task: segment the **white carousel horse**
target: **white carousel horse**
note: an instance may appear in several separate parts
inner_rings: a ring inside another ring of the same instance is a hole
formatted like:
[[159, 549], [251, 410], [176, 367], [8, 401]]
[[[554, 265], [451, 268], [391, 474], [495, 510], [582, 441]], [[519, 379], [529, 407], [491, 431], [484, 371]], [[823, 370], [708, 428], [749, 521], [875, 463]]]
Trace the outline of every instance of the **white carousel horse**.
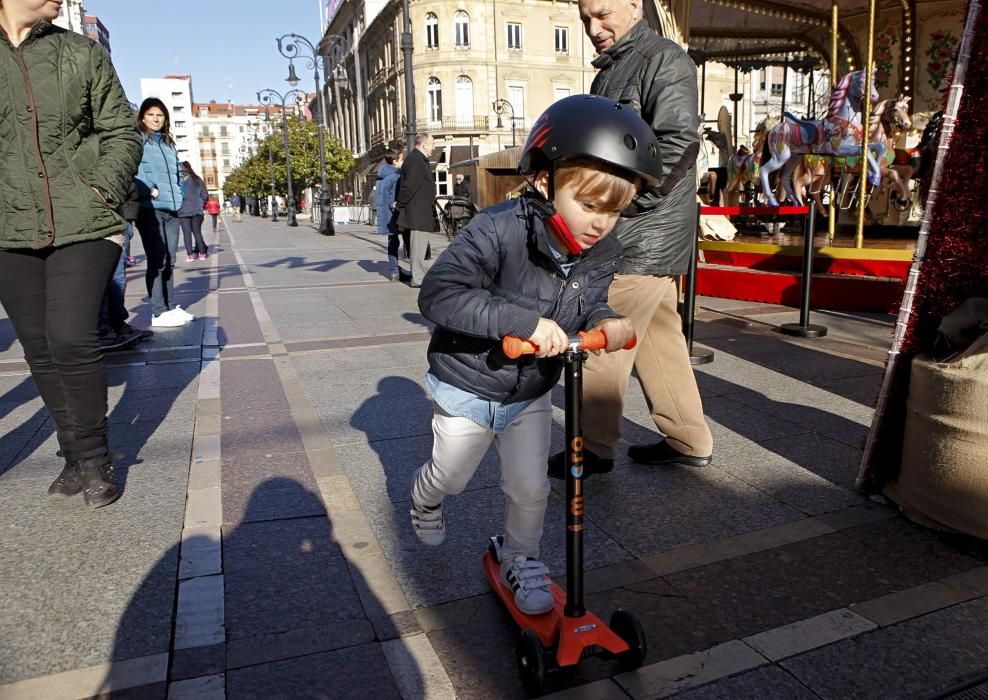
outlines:
[[[777, 206], [778, 202], [771, 192], [769, 181], [770, 174], [781, 169], [780, 178], [788, 196], [795, 202], [803, 203], [792, 190], [790, 176], [799, 160], [790, 158], [794, 154], [819, 154], [843, 156], [852, 156], [860, 152], [863, 138], [860, 115], [865, 89], [865, 78], [863, 69], [847, 74], [832, 92], [828, 114], [823, 120], [801, 120], [786, 112], [787, 119], [769, 131], [766, 143], [768, 159], [763, 158], [759, 171], [764, 196], [771, 206]], [[868, 180], [874, 187], [880, 183], [881, 174], [878, 162], [884, 151], [884, 142], [868, 153]], [[879, 95], [872, 87], [872, 100], [877, 103]]]
[[[896, 194], [894, 205], [901, 210], [908, 206], [911, 194], [908, 186], [909, 174], [904, 177], [891, 163], [895, 152], [895, 144], [900, 135], [911, 128], [912, 122], [908, 109], [909, 98], [900, 94], [895, 100], [882, 100], [873, 108], [869, 140], [878, 152], [878, 143], [884, 144], [884, 157], [878, 159], [882, 177], [888, 177]], [[803, 202], [809, 194], [816, 201], [818, 210], [826, 215], [828, 210], [822, 206], [821, 191], [831, 183], [831, 170], [829, 158], [816, 155], [804, 155], [799, 160], [792, 175], [792, 189]], [[844, 169], [853, 169], [853, 164], [846, 161], [860, 160], [860, 152], [853, 158], [845, 159]]]

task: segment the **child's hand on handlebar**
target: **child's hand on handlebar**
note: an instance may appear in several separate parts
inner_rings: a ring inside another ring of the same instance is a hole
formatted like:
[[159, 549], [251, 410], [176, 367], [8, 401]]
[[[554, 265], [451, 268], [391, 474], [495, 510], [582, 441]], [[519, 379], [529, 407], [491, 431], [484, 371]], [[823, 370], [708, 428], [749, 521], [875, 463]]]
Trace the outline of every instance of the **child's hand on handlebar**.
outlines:
[[539, 358], [553, 357], [565, 351], [568, 346], [568, 336], [556, 322], [546, 318], [540, 318], [536, 330], [528, 340], [536, 346], [535, 356]]
[[[636, 337], [635, 329], [631, 321], [626, 318], [611, 318], [603, 321], [595, 326], [594, 330], [600, 330], [605, 334], [607, 341], [605, 352], [614, 352], [623, 349], [630, 341]], [[599, 354], [600, 350], [595, 350], [593, 354]]]

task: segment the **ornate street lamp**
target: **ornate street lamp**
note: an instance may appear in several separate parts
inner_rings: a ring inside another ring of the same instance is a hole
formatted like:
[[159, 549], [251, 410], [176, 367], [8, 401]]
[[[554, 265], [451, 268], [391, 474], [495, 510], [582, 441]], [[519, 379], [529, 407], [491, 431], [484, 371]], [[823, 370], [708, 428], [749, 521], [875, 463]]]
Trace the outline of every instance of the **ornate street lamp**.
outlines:
[[509, 118], [511, 123], [512, 137], [512, 148], [516, 147], [516, 140], [515, 123], [516, 119], [521, 121], [521, 118], [515, 116], [513, 106], [511, 102], [502, 98], [495, 100], [492, 104], [493, 109], [497, 117], [496, 128], [499, 129], [503, 128], [502, 116], [506, 109], [509, 113]]
[[[278, 51], [289, 60], [289, 75], [286, 81], [294, 88], [298, 85], [299, 79], [295, 71], [294, 60], [297, 57], [305, 61], [305, 66], [312, 69], [319, 99], [321, 122], [317, 125], [318, 133], [321, 184], [319, 200], [320, 214], [319, 233], [328, 236], [335, 235], [332, 216], [329, 188], [327, 184], [324, 139], [323, 130], [326, 126], [327, 118], [323, 86], [321, 84], [318, 63], [320, 55], [316, 47], [306, 37], [290, 33], [277, 38]], [[301, 47], [308, 48], [308, 53], [301, 53]]]
[[[294, 227], [298, 226], [296, 215], [295, 201], [289, 155], [288, 125], [285, 111], [289, 98], [295, 97], [292, 104], [296, 104], [305, 99], [305, 93], [300, 90], [292, 90], [284, 94], [279, 93], [268, 87], [256, 93], [261, 104], [266, 106], [274, 104], [280, 104], [281, 108], [285, 152], [288, 196], [288, 226]], [[278, 206], [275, 201], [275, 208]]]
[[[268, 139], [268, 149], [270, 173], [271, 201], [272, 215], [271, 219], [273, 223], [278, 221], [277, 212], [277, 205], [275, 183], [275, 177], [273, 163], [273, 151], [271, 141]], [[273, 137], [273, 129], [270, 124], [270, 110], [265, 107], [265, 121], [268, 126], [268, 138]], [[260, 99], [259, 93], [257, 98]]]

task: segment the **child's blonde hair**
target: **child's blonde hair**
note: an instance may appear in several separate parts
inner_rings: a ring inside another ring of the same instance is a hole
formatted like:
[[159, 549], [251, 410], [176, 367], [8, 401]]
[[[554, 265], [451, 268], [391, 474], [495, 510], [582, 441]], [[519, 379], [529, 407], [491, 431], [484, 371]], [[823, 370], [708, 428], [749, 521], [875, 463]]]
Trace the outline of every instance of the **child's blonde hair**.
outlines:
[[586, 197], [598, 201], [603, 208], [609, 210], [622, 210], [630, 204], [640, 186], [640, 179], [632, 173], [592, 157], [576, 157], [560, 162], [555, 171], [555, 189], [570, 185], [576, 190], [576, 197]]

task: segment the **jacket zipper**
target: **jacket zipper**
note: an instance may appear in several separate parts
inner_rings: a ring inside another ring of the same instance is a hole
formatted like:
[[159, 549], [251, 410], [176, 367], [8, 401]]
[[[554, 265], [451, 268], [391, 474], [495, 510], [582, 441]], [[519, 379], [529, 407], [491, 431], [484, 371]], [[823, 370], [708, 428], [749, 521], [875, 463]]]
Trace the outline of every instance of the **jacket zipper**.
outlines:
[[20, 47], [14, 47], [13, 51], [21, 68], [28, 98], [32, 124], [32, 139], [40, 169], [39, 174], [44, 182], [43, 186], [44, 190], [46, 210], [46, 215], [49, 227], [48, 237], [45, 244], [32, 246], [35, 250], [52, 245], [55, 239], [55, 230], [53, 208], [50, 189], [50, 185], [46, 167], [41, 151], [40, 140], [38, 132], [38, 120], [36, 106], [33, 95], [33, 88], [31, 83], [28, 69], [22, 55]]

